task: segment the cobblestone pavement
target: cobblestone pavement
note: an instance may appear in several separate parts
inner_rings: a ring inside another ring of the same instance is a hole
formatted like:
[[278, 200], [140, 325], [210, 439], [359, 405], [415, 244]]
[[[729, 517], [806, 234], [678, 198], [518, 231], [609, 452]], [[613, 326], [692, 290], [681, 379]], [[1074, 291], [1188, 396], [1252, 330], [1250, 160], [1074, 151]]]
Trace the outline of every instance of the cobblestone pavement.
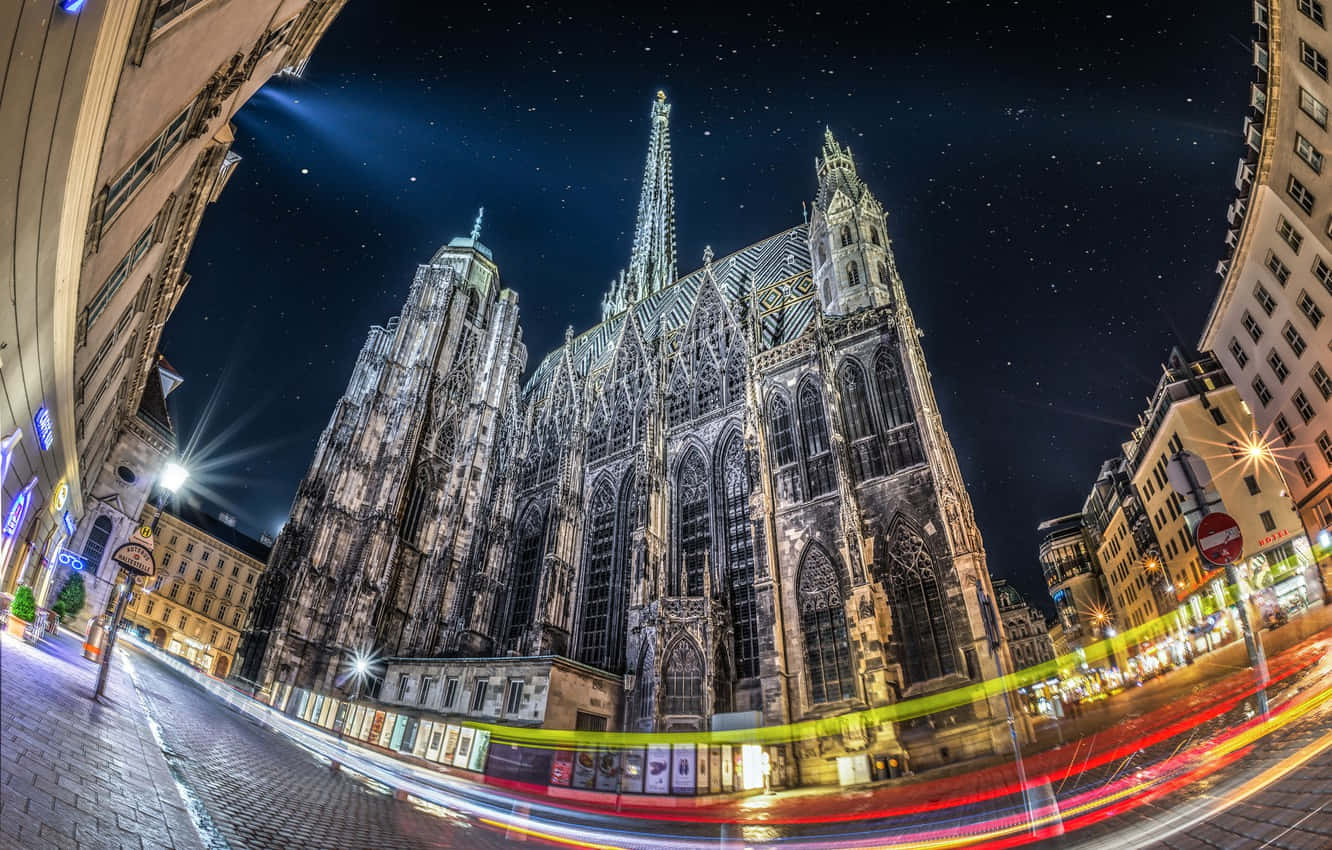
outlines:
[[199, 848], [199, 837], [166, 762], [144, 718], [143, 704], [124, 669], [113, 669], [102, 702], [91, 700], [98, 667], [81, 656], [81, 640], [63, 631], [33, 647], [7, 634], [0, 636], [0, 846], [32, 848]]
[[133, 668], [172, 762], [189, 791], [201, 801], [208, 815], [202, 829], [209, 844], [220, 847], [282, 850], [288, 848], [370, 848], [386, 850], [414, 850], [418, 848], [494, 848], [511, 846], [501, 834], [434, 807], [396, 799], [391, 791], [332, 768], [290, 741], [242, 716], [147, 655], [133, 653]]

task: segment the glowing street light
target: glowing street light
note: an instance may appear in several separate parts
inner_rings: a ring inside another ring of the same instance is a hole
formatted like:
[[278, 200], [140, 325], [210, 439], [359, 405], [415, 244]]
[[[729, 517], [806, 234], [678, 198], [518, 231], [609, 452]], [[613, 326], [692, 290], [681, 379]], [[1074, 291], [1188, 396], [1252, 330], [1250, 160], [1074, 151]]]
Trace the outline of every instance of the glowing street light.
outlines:
[[160, 486], [174, 494], [181, 488], [189, 476], [188, 470], [176, 461], [169, 461], [165, 465], [159, 478]]

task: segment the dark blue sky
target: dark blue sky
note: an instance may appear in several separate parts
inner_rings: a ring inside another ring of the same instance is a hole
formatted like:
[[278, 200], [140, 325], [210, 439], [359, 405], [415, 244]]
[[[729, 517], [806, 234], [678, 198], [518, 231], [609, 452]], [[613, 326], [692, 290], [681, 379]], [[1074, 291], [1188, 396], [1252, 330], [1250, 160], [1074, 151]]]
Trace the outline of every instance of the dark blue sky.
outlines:
[[749, 12], [609, 10], [353, 0], [330, 29], [302, 80], [275, 80], [235, 117], [240, 168], [208, 214], [187, 268], [193, 279], [164, 334], [163, 351], [188, 380], [171, 401], [183, 436], [194, 435], [199, 468], [190, 488], [207, 504], [233, 512], [252, 533], [277, 530], [370, 325], [398, 312], [414, 271], [440, 244], [469, 230], [478, 205], [487, 207], [483, 237], [520, 302], [531, 367], [562, 339], [565, 326], [595, 323], [602, 291], [628, 258], [653, 92], [663, 87], [671, 98], [680, 272], [697, 267], [705, 243], [724, 254], [799, 222], [825, 123], [853, 149], [866, 179], [887, 209], [900, 269], [920, 325], [941, 408], [968, 483], [995, 576], [1012, 578], [1033, 601], [1049, 605], [1035, 557], [1037, 522], [1079, 508], [1102, 460], [1117, 452], [1173, 344], [1194, 345], [1212, 298], [1250, 80], [1248, 9], [1243, 4], [902, 2], [862, 11], [774, 3]]

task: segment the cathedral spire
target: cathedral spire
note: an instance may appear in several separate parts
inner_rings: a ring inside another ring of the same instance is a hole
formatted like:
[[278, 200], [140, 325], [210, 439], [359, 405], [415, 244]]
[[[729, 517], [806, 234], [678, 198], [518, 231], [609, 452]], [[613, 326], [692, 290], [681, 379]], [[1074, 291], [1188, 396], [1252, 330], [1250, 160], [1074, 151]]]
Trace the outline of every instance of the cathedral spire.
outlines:
[[673, 185], [669, 131], [670, 108], [664, 92], [658, 91], [651, 110], [652, 127], [635, 230], [634, 241], [628, 276], [630, 298], [636, 301], [673, 283], [676, 276]]
[[478, 213], [474, 222], [473, 228], [471, 232], [471, 238], [474, 242], [479, 239], [484, 212], [484, 208], [483, 206], [478, 209]]

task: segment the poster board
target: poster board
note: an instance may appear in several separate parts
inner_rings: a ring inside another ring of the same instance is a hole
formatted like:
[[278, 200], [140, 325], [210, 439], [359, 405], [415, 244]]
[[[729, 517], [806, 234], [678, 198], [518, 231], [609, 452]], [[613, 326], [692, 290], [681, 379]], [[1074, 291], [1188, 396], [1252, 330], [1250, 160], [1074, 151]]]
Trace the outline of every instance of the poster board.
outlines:
[[462, 727], [457, 742], [457, 748], [453, 758], [452, 765], [456, 767], [464, 768], [467, 766], [471, 753], [472, 745], [475, 738], [476, 730], [471, 727]]
[[571, 787], [578, 789], [593, 789], [596, 777], [596, 751], [583, 749], [575, 752], [572, 783]]
[[735, 787], [734, 776], [734, 764], [732, 752], [732, 745], [728, 744], [722, 744], [720, 750], [722, 786], [723, 791], [728, 792], [733, 791]]
[[634, 748], [623, 753], [622, 764], [622, 790], [627, 793], [643, 793], [644, 784], [645, 757], [643, 748]]
[[696, 744], [675, 744], [672, 749], [671, 791], [675, 794], [692, 795], [696, 793]]
[[706, 794], [710, 791], [709, 778], [710, 768], [708, 747], [705, 745], [697, 745], [696, 776], [696, 791], [700, 794]]
[[713, 793], [720, 793], [722, 789], [721, 751], [719, 746], [710, 746], [708, 750], [709, 774], [709, 790]]
[[647, 767], [645, 775], [645, 792], [653, 794], [669, 794], [670, 784], [671, 754], [669, 745], [652, 745], [647, 748]]
[[446, 764], [452, 764], [456, 751], [461, 729], [459, 726], [450, 724], [446, 728], [443, 746], [440, 753], [439, 762]]
[[559, 750], [554, 753], [550, 769], [549, 784], [554, 786], [567, 787], [571, 785], [572, 780], [574, 753], [569, 750]]
[[595, 790], [614, 792], [619, 790], [621, 767], [621, 754], [617, 751], [602, 749], [597, 754], [596, 760], [597, 764], [597, 772], [595, 782]]
[[466, 767], [471, 771], [484, 772], [491, 734], [488, 730], [477, 730], [474, 738]]

